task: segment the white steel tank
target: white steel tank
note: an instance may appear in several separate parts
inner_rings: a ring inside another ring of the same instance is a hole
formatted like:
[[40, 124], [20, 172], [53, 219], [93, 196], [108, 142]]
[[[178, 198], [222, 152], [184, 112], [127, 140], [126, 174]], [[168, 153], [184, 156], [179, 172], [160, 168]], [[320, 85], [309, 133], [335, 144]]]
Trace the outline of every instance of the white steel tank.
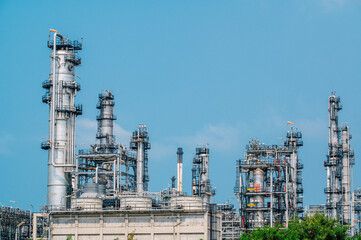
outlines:
[[121, 209], [144, 210], [148, 210], [152, 208], [152, 200], [150, 197], [142, 196], [121, 196], [120, 201], [120, 207]]
[[73, 198], [71, 204], [72, 208], [77, 210], [92, 211], [102, 210], [103, 206], [103, 200], [100, 198]]
[[178, 209], [180, 208], [186, 210], [199, 210], [203, 208], [203, 205], [202, 198], [195, 196], [174, 196], [176, 197], [172, 197], [170, 201], [170, 208], [174, 209]]

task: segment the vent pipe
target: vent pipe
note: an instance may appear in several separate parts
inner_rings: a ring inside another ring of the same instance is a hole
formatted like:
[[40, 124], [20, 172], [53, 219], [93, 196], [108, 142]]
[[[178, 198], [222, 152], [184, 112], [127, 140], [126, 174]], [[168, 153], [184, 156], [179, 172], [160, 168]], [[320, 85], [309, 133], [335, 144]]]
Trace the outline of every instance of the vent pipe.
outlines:
[[177, 151], [177, 190], [179, 193], [183, 192], [183, 152], [182, 148], [178, 148]]

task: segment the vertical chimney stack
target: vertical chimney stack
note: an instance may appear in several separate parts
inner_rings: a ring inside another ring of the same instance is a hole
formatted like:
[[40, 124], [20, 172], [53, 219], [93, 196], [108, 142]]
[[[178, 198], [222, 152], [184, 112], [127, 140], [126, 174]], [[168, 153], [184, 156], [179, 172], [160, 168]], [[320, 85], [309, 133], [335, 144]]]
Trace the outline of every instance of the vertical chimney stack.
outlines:
[[182, 148], [178, 148], [177, 151], [177, 191], [180, 193], [184, 192], [183, 191], [183, 152]]

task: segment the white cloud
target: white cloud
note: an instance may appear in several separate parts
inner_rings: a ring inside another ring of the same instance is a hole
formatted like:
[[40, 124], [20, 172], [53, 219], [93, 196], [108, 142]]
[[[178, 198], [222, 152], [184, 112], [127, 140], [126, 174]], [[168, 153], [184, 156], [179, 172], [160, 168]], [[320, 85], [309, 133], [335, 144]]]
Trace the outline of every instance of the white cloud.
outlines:
[[126, 145], [128, 145], [129, 142], [131, 137], [132, 133], [126, 130], [119, 125], [118, 124], [114, 124], [114, 134], [116, 137], [116, 141]]
[[4, 134], [0, 136], [0, 153], [1, 155], [5, 155], [11, 153], [11, 149], [10, 151], [9, 147], [15, 140], [14, 136], [9, 134]]
[[[96, 142], [97, 122], [98, 121], [87, 119], [89, 118], [82, 118], [78, 120], [77, 121], [77, 127], [76, 132], [77, 140], [76, 140], [78, 148], [87, 148], [90, 144], [94, 144]], [[130, 139], [131, 133], [132, 132], [127, 131], [120, 126], [118, 124], [114, 123], [114, 134], [116, 137], [116, 142], [128, 145]]]
[[95, 139], [97, 124], [97, 122], [86, 118], [80, 118], [82, 119], [77, 119], [76, 126], [76, 145], [81, 149], [89, 147], [90, 144], [94, 144], [95, 143]]
[[303, 119], [297, 120], [297, 126], [299, 129], [301, 131], [309, 138], [321, 140], [324, 140], [324, 137], [328, 135], [328, 124], [327, 120], [319, 118], [315, 118], [317, 119]]
[[338, 10], [345, 5], [351, 1], [347, 0], [321, 0], [322, 6], [326, 9], [324, 10], [330, 11], [334, 11]]
[[228, 126], [224, 124], [220, 124], [216, 125], [212, 124], [207, 124], [193, 135], [187, 136], [176, 137], [172, 137], [169, 139], [178, 144], [189, 147], [194, 147], [208, 144], [214, 149], [220, 151], [230, 150], [231, 149], [239, 146], [241, 130], [241, 128], [237, 127]]
[[174, 160], [175, 158], [176, 149], [177, 149], [175, 144], [171, 143], [151, 142], [151, 150], [149, 151], [149, 155], [151, 159], [156, 161], [159, 162], [165, 161], [173, 158]]

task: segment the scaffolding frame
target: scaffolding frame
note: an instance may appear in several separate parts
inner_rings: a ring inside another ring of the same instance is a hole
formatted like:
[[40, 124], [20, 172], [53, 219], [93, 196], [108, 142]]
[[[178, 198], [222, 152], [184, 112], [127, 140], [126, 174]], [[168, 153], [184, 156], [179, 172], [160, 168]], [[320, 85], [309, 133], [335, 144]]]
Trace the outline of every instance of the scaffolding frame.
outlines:
[[0, 240], [14, 240], [16, 235], [20, 239], [26, 239], [30, 238], [31, 232], [31, 211], [24, 211], [18, 208], [6, 207], [0, 207]]
[[297, 155], [299, 147], [303, 145], [301, 139], [303, 135], [299, 132], [287, 132], [287, 140], [285, 140], [283, 146], [260, 144], [259, 140], [250, 140], [250, 144], [246, 146], [245, 158], [237, 161], [237, 173], [235, 193], [239, 201], [239, 206], [241, 226], [242, 232], [251, 231], [259, 227], [281, 225], [287, 228], [290, 218], [294, 216], [302, 216], [303, 212], [303, 198], [302, 171], [303, 165]]

